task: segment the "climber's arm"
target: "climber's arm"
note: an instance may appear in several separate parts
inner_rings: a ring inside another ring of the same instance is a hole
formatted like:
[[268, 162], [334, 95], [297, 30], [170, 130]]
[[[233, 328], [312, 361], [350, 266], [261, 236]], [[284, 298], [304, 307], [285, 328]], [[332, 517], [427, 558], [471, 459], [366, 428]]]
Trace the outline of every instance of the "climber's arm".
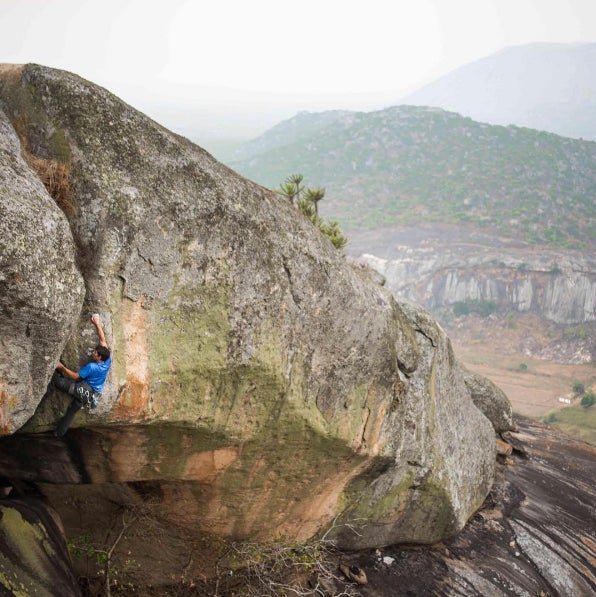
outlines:
[[106, 347], [108, 346], [106, 340], [105, 335], [103, 331], [99, 317], [97, 314], [94, 314], [91, 319], [96, 328], [100, 343], [100, 345]]
[[82, 379], [81, 378], [78, 372], [73, 371], [67, 368], [63, 363], [59, 361], [57, 364], [56, 368], [67, 377], [71, 379], [76, 381], [80, 379]]

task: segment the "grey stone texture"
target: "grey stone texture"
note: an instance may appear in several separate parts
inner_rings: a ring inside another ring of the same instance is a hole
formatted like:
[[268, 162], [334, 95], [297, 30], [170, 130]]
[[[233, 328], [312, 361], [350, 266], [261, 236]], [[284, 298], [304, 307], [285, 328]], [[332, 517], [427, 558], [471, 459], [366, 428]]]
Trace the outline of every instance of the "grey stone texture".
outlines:
[[[124, 424], [138, 427], [129, 457], [123, 460], [117, 432], [113, 450], [84, 442], [75, 462], [88, 459], [87, 475], [100, 481], [183, 481], [209, 486], [218, 498], [198, 505], [188, 523], [234, 537], [265, 537], [277, 532], [301, 539], [325, 530], [335, 519], [334, 536], [343, 547], [381, 546], [402, 541], [428, 543], [457, 533], [482, 503], [493, 482], [495, 459], [494, 431], [488, 419], [475, 407], [446, 335], [428, 313], [413, 304], [397, 303], [390, 293], [352, 265], [293, 207], [277, 194], [240, 177], [197, 146], [168, 131], [101, 88], [71, 74], [31, 64], [9, 74], [0, 71], [0, 100], [4, 112], [1, 138], [3, 175], [13, 190], [2, 196], [2, 223], [10, 242], [3, 246], [2, 281], [3, 354], [1, 380], [15, 397], [9, 434], [29, 419], [51, 374], [53, 360], [61, 353], [69, 366], [94, 343], [88, 313], [100, 311], [115, 361], [98, 412], [80, 415], [74, 425], [86, 428]], [[21, 122], [21, 144], [39, 159], [68, 164], [72, 194], [60, 210], [19, 156], [15, 130]], [[56, 413], [50, 401], [43, 402], [27, 425], [36, 434], [53, 428]], [[191, 430], [184, 448], [166, 440], [166, 424]], [[67, 468], [53, 470], [51, 482], [65, 482], [74, 475]], [[209, 477], [198, 463], [218, 463]], [[185, 499], [200, 499], [190, 490]], [[220, 518], [225, 503], [225, 525]]]

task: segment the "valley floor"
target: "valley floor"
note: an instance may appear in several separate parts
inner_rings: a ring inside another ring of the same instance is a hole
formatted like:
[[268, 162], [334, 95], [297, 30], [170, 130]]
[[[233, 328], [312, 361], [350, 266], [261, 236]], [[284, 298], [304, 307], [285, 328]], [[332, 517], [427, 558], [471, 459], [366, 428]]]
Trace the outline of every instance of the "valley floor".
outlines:
[[468, 316], [464, 318], [452, 318], [442, 323], [451, 339], [457, 357], [468, 369], [486, 376], [499, 386], [509, 397], [515, 413], [538, 420], [549, 418], [553, 424], [578, 438], [596, 445], [596, 406], [586, 409], [580, 406], [581, 395], [573, 394], [573, 384], [580, 381], [586, 389], [596, 386], [596, 369], [593, 358], [594, 326], [586, 325], [566, 328], [549, 324], [534, 315], [516, 315], [512, 318]]

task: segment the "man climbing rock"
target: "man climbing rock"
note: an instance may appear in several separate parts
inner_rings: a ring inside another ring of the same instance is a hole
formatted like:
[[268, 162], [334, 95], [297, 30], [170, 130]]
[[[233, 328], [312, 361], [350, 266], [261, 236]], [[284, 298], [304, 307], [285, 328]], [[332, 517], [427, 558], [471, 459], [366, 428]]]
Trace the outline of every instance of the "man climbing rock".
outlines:
[[112, 361], [111, 353], [108, 347], [98, 314], [94, 314], [91, 319], [96, 328], [99, 339], [99, 343], [91, 354], [91, 361], [76, 372], [69, 369], [60, 361], [44, 395], [48, 396], [54, 389], [60, 390], [74, 397], [65, 414], [58, 424], [55, 432], [56, 436], [64, 436], [78, 411], [84, 406], [95, 407], [103, 389]]

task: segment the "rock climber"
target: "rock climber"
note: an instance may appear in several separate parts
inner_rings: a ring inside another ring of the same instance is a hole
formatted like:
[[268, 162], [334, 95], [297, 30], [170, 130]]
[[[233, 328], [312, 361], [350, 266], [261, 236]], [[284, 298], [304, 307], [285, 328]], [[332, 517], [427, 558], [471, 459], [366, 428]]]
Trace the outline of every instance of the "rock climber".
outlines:
[[92, 352], [90, 362], [76, 372], [67, 368], [61, 361], [57, 363], [56, 370], [49, 384], [44, 397], [48, 396], [53, 390], [60, 390], [74, 397], [73, 398], [65, 414], [60, 421], [54, 434], [61, 437], [65, 435], [77, 412], [84, 406], [94, 408], [101, 395], [112, 361], [112, 357], [105, 338], [100, 319], [98, 314], [94, 314], [91, 319], [96, 328], [99, 339], [99, 343]]

